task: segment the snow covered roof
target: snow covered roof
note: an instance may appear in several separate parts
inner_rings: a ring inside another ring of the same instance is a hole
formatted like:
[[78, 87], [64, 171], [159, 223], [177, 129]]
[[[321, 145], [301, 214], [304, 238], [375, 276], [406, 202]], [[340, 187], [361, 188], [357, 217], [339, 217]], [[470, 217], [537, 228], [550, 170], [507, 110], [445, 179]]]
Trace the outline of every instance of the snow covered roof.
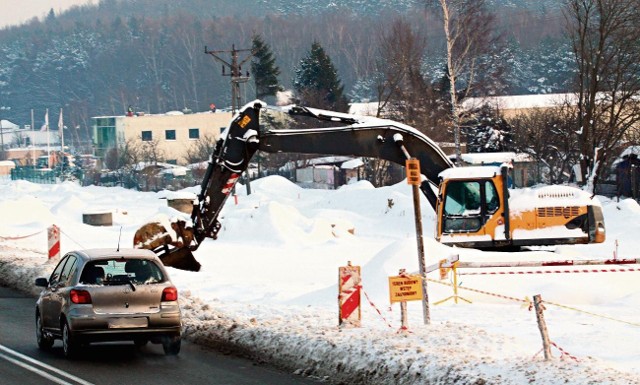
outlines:
[[19, 125], [15, 124], [10, 121], [3, 119], [1, 120], [0, 121], [0, 126], [3, 130], [8, 129], [19, 129]]
[[297, 163], [299, 167], [314, 166], [330, 164], [340, 163], [352, 160], [352, 158], [347, 156], [329, 156], [325, 157], [314, 158], [305, 160], [299, 160]]
[[162, 174], [168, 174], [176, 176], [185, 176], [187, 173], [188, 168], [179, 166], [177, 167], [167, 168], [161, 171]]
[[452, 179], [475, 178], [490, 178], [496, 175], [500, 174], [500, 167], [496, 166], [471, 166], [467, 167], [456, 167], [445, 170], [438, 175], [444, 179]]
[[159, 162], [154, 163], [150, 162], [138, 162], [135, 167], [136, 170], [143, 170], [146, 168], [155, 168], [162, 169], [160, 173], [171, 174], [177, 176], [181, 176], [186, 175], [188, 168], [183, 166], [179, 166], [174, 164]]
[[533, 160], [529, 154], [510, 152], [496, 152], [492, 153], [469, 153], [461, 154], [462, 161], [468, 164], [477, 165], [500, 164], [514, 162], [529, 162]]
[[467, 110], [481, 107], [486, 104], [499, 109], [506, 109], [513, 110], [517, 109], [548, 108], [555, 107], [565, 103], [576, 104], [576, 94], [562, 93], [560, 94], [546, 94], [524, 95], [493, 96], [469, 98], [465, 99], [462, 103], [462, 107]]
[[349, 112], [350, 114], [366, 116], [376, 116], [378, 107], [378, 102], [366, 102], [364, 103], [351, 103], [350, 105]]
[[343, 163], [342, 164], [340, 168], [343, 169], [352, 169], [360, 167], [364, 165], [364, 164], [361, 158], [357, 158], [349, 160]]
[[175, 200], [176, 199], [190, 199], [194, 200], [197, 199], [197, 195], [191, 191], [183, 190], [177, 191], [163, 190], [159, 192], [158, 193], [158, 197], [161, 199]]
[[[513, 110], [537, 108], [549, 108], [558, 106], [567, 103], [574, 105], [577, 99], [576, 94], [566, 93], [558, 93], [554, 94], [513, 95], [499, 96], [491, 96], [467, 98], [461, 104], [463, 109], [468, 110], [481, 107], [486, 104], [499, 109]], [[363, 103], [351, 103], [349, 113], [352, 114], [366, 116], [375, 116], [378, 108], [378, 102], [367, 102]]]
[[461, 159], [466, 163], [479, 165], [484, 164], [507, 163], [513, 161], [516, 157], [516, 152], [495, 152], [493, 153], [471, 153], [461, 154]]

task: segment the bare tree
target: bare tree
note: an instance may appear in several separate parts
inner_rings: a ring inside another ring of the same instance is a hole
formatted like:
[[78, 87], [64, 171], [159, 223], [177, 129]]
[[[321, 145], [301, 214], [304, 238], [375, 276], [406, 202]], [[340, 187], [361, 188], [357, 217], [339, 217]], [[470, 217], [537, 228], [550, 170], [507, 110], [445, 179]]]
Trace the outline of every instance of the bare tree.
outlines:
[[212, 135], [205, 135], [197, 140], [192, 142], [191, 144], [186, 150], [184, 158], [187, 163], [190, 164], [206, 161], [212, 154], [216, 144], [216, 138]]
[[565, 13], [577, 66], [576, 90], [577, 96], [577, 130], [581, 156], [580, 167], [580, 181], [585, 184], [587, 190], [594, 192], [601, 171], [600, 164], [605, 164], [618, 143], [640, 121], [640, 107], [637, 101], [637, 97], [640, 90], [640, 45], [640, 10], [637, 0], [570, 0]]
[[381, 33], [378, 44], [379, 58], [376, 62], [376, 70], [378, 77], [376, 84], [378, 107], [376, 115], [380, 118], [382, 111], [387, 110], [388, 117], [393, 117], [395, 109], [387, 107], [393, 102], [409, 102], [402, 96], [408, 93], [411, 87], [410, 76], [412, 72], [419, 72], [420, 66], [426, 45], [426, 39], [418, 35], [404, 18], [397, 18], [392, 24], [389, 30]]
[[154, 165], [164, 160], [164, 151], [160, 147], [160, 143], [159, 139], [154, 139], [150, 141], [146, 141], [142, 142], [141, 151], [141, 160]]
[[[485, 0], [438, 0], [441, 8], [446, 43], [447, 63], [447, 72], [449, 83], [449, 91], [451, 106], [451, 113], [454, 135], [456, 157], [458, 161], [461, 155], [460, 140], [460, 116], [459, 101], [469, 95], [476, 81], [478, 63], [480, 56], [489, 52], [491, 48], [495, 46], [496, 37], [492, 30], [493, 22], [493, 17], [487, 10], [485, 6]], [[461, 91], [456, 87], [464, 80], [465, 85]]]
[[133, 139], [128, 139], [127, 141], [109, 149], [106, 152], [104, 160], [104, 166], [109, 170], [113, 170], [119, 184], [120, 186], [132, 187], [136, 165], [142, 160], [142, 147], [140, 141]]
[[118, 168], [134, 168], [137, 163], [141, 161], [143, 157], [142, 146], [140, 141], [136, 139], [129, 138], [123, 143], [119, 145], [117, 151], [118, 155], [117, 162]]
[[[394, 20], [387, 30], [383, 30], [379, 35], [378, 50], [379, 59], [375, 63], [376, 80], [375, 84], [378, 103], [376, 116], [398, 120], [417, 127], [423, 131], [422, 118], [428, 114], [429, 103], [425, 101], [430, 94], [428, 82], [421, 73], [421, 66], [426, 47], [426, 37], [415, 30], [406, 18], [400, 17]], [[375, 186], [383, 186], [393, 182], [393, 165], [389, 162], [381, 159], [365, 158], [365, 177]]]
[[568, 104], [563, 104], [547, 109], [539, 109], [519, 114], [510, 120], [513, 130], [515, 146], [518, 151], [529, 155], [546, 169], [545, 173], [548, 177], [545, 181], [552, 184], [563, 183], [569, 181], [573, 165], [579, 158], [579, 154], [575, 129], [576, 120], [575, 107]]

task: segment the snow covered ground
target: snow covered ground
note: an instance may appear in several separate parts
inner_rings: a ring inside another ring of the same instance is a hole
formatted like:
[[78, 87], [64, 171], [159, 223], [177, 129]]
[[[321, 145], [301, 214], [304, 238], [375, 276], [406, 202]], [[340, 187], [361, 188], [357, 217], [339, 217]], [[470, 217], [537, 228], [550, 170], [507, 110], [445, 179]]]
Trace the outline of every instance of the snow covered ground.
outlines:
[[[508, 271], [559, 271], [573, 268], [463, 269], [459, 278], [459, 295], [473, 303], [447, 301], [437, 306], [433, 303], [453, 295], [450, 278], [440, 282], [437, 270], [428, 276], [431, 324], [424, 326], [420, 302], [409, 302], [409, 332], [400, 332], [400, 305], [389, 306], [388, 279], [404, 267], [410, 272], [418, 270], [411, 190], [406, 183], [376, 189], [364, 181], [332, 191], [302, 189], [279, 177], [267, 177], [251, 183], [253, 194], [246, 196], [244, 186], [238, 186], [238, 204], [231, 198], [224, 209], [219, 240], [206, 240], [195, 254], [204, 267], [198, 273], [169, 269], [180, 292], [184, 318], [184, 338], [269, 362], [296, 373], [325, 379], [334, 384], [640, 384], [640, 266], [587, 266], [589, 270], [636, 270], [623, 272], [474, 275], [469, 273]], [[145, 193], [116, 188], [82, 187], [72, 184], [40, 185], [21, 181], [0, 183], [0, 280], [5, 284], [36, 293], [32, 283], [35, 276], [46, 276], [55, 265], [47, 260], [46, 228], [54, 223], [62, 229], [61, 252], [79, 248], [116, 247], [121, 232], [121, 245], [130, 247], [136, 228], [150, 220], [181, 215], [166, 205], [167, 192]], [[437, 243], [432, 239], [434, 216], [425, 199], [423, 206], [427, 266], [456, 253], [462, 261], [523, 261], [612, 258], [617, 248], [619, 258], [640, 258], [640, 207], [633, 199], [614, 202], [601, 197], [607, 228], [606, 244], [565, 247], [524, 253], [492, 253], [450, 248]], [[338, 268], [349, 261], [362, 267], [364, 295], [362, 299], [362, 328], [338, 328]], [[555, 343], [553, 361], [543, 361], [542, 344], [534, 312], [529, 310], [525, 299], [540, 294], [546, 303], [545, 316], [551, 340]], [[92, 227], [82, 223], [83, 212], [112, 211], [115, 225], [108, 227]]]

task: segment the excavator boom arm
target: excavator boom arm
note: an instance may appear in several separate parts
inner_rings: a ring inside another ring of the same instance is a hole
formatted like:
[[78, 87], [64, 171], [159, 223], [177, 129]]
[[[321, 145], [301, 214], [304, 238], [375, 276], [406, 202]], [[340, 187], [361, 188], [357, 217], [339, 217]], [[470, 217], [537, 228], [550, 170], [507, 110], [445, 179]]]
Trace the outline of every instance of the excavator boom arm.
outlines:
[[[433, 141], [412, 127], [388, 120], [346, 114], [303, 107], [290, 107], [285, 109], [266, 106], [263, 102], [256, 101], [247, 105], [236, 114], [216, 145], [201, 185], [201, 191], [192, 212], [193, 240], [190, 245], [162, 251], [159, 255], [163, 261], [195, 260], [190, 252], [197, 249], [205, 238], [216, 238], [221, 225], [218, 218], [225, 203], [255, 153], [259, 150], [271, 153], [281, 152], [315, 154], [347, 155], [382, 159], [403, 165], [409, 155], [420, 160], [422, 174], [427, 177], [420, 188], [435, 209], [436, 197], [430, 184], [436, 184], [440, 172], [454, 165]], [[189, 269], [200, 269], [198, 265]], [[319, 128], [317, 122], [323, 122]]]
[[[347, 155], [382, 159], [404, 165], [407, 158], [401, 146], [421, 163], [421, 170], [427, 179], [421, 188], [434, 208], [436, 197], [427, 181], [436, 184], [439, 172], [454, 166], [438, 146], [423, 134], [411, 127], [389, 120], [358, 116], [297, 106], [286, 109], [268, 107], [259, 102], [244, 107], [234, 119], [226, 133], [217, 147], [203, 181], [198, 208], [193, 214], [197, 239], [201, 241], [205, 236], [214, 237], [218, 229], [217, 218], [231, 190], [257, 150], [272, 153], [284, 152], [289, 153]], [[319, 128], [304, 120], [330, 122], [337, 127], [327, 127], [326, 122]], [[260, 112], [268, 115], [261, 126]], [[270, 122], [272, 127], [286, 127], [280, 128], [264, 127]]]

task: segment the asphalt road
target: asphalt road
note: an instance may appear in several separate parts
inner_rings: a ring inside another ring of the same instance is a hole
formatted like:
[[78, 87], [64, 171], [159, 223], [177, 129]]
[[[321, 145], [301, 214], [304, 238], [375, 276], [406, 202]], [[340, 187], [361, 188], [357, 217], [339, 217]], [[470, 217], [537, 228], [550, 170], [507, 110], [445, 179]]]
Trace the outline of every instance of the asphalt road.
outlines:
[[276, 384], [280, 385], [323, 384], [316, 381], [255, 364], [251, 361], [223, 354], [183, 341], [181, 352], [177, 357], [165, 356], [161, 345], [149, 344], [142, 348], [137, 348], [131, 343], [116, 343], [92, 345], [81, 353], [80, 357], [70, 360], [64, 358], [60, 340], [56, 341], [51, 351], [40, 351], [36, 345], [34, 323], [34, 298], [4, 287], [0, 287], [0, 383], [4, 385], [83, 384], [109, 385], [144, 384], [161, 385], [165, 384], [250, 385], [261, 385]]

